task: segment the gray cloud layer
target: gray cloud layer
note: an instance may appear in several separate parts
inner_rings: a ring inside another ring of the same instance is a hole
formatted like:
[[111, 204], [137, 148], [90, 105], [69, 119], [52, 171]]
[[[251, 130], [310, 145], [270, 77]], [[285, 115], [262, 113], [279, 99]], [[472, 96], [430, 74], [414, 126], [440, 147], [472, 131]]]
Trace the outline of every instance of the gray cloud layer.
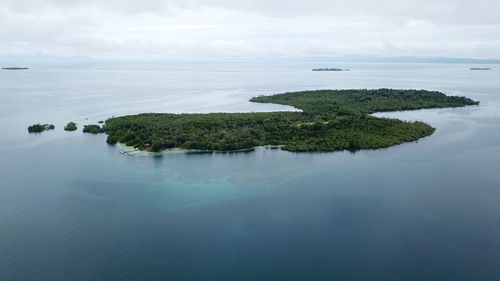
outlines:
[[371, 55], [398, 56], [402, 55], [423, 56], [500, 57], [500, 1], [487, 0], [465, 1], [461, 0], [407, 1], [385, 0], [374, 1], [364, 0], [339, 1], [317, 0], [300, 1], [268, 0], [237, 1], [223, 0], [140, 0], [110, 0], [106, 1], [88, 0], [3, 0], [0, 4], [0, 54], [19, 54], [78, 55], [104, 57], [181, 57], [214, 56], [316, 56]]

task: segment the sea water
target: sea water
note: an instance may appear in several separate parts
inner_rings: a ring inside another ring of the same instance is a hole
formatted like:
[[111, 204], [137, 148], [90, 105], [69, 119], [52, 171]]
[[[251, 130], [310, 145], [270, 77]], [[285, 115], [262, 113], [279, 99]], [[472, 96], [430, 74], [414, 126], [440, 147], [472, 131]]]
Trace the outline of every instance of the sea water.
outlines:
[[[469, 71], [475, 65], [455, 64], [378, 64], [306, 62], [260, 62], [238, 61], [210, 62], [106, 63], [88, 62], [31, 64], [28, 71], [0, 71], [0, 257], [0, 280], [211, 280], [215, 281], [350, 280], [390, 281], [419, 280], [500, 280], [500, 67], [487, 71]], [[295, 110], [286, 106], [249, 103], [248, 99], [256, 95], [315, 89], [375, 88], [382, 87], [438, 90], [447, 94], [466, 96], [481, 102], [479, 106], [375, 114], [380, 116], [427, 122], [438, 129], [435, 134], [422, 140], [385, 149], [326, 153], [294, 153], [268, 148], [236, 153], [165, 154], [157, 157], [137, 157], [120, 154], [120, 148], [106, 144], [104, 135], [87, 135], [80, 132], [83, 124], [94, 124], [109, 117], [148, 112], [245, 112]], [[26, 127], [34, 123], [54, 123], [57, 129], [39, 134], [28, 134]], [[311, 72], [316, 67], [350, 68], [350, 72]], [[71, 120], [80, 126], [77, 132], [65, 132], [62, 127]]]

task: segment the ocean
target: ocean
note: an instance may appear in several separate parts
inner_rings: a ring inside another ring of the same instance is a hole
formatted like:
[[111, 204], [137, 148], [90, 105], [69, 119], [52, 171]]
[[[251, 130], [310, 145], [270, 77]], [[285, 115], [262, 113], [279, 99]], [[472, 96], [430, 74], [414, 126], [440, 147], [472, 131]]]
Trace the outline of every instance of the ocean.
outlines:
[[[259, 61], [228, 60], [221, 62], [68, 62], [31, 64], [28, 71], [0, 71], [0, 276], [0, 280], [62, 280], [284, 281], [326, 280], [353, 281], [435, 281], [449, 280], [492, 281], [500, 279], [500, 67], [487, 71], [470, 71], [468, 64], [331, 63], [308, 61]], [[302, 90], [348, 88], [392, 88], [438, 90], [450, 95], [467, 96], [482, 103], [478, 106], [383, 113], [377, 116], [423, 121], [438, 129], [431, 137], [385, 149], [320, 153], [295, 153], [268, 148], [236, 153], [172, 153], [159, 156], [129, 156], [119, 153], [120, 148], [106, 144], [104, 135], [88, 135], [81, 132], [82, 126], [115, 116], [148, 112], [194, 113], [219, 112], [249, 112], [295, 110], [291, 107], [247, 102], [253, 96]], [[35, 123], [53, 123], [57, 129], [39, 134], [28, 134], [26, 127]], [[312, 68], [323, 67], [349, 68], [349, 72], [311, 72]], [[79, 125], [78, 132], [65, 132], [62, 127], [71, 120]]]

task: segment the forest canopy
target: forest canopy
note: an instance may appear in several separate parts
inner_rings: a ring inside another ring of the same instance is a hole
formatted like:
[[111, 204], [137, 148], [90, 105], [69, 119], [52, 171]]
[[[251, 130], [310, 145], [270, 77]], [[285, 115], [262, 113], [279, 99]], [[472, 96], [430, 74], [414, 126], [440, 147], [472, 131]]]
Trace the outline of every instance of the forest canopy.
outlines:
[[84, 125], [83, 131], [84, 133], [97, 134], [102, 133], [103, 131], [101, 127], [98, 125], [92, 124], [90, 125]]
[[72, 122], [69, 122], [64, 128], [64, 130], [69, 131], [73, 131], [77, 130], [77, 126], [76, 123]]
[[143, 150], [156, 151], [172, 148], [178, 148], [196, 150], [226, 151], [248, 149], [265, 145], [280, 145], [282, 149], [292, 151], [322, 151], [370, 149], [387, 147], [405, 142], [409, 142], [433, 134], [434, 128], [422, 122], [408, 122], [395, 119], [373, 117], [369, 114], [382, 111], [393, 111], [432, 108], [460, 107], [479, 103], [465, 97], [447, 96], [438, 91], [381, 89], [371, 90], [328, 90], [293, 92], [268, 96], [252, 97], [251, 102], [280, 104], [294, 106], [303, 112], [228, 113], [190, 114], [149, 113], [111, 118], [106, 121], [102, 131], [108, 134], [107, 143], [114, 144], [118, 142]]
[[36, 124], [28, 126], [28, 132], [31, 133], [40, 133], [47, 130], [51, 130], [55, 129], [55, 126], [52, 124]]

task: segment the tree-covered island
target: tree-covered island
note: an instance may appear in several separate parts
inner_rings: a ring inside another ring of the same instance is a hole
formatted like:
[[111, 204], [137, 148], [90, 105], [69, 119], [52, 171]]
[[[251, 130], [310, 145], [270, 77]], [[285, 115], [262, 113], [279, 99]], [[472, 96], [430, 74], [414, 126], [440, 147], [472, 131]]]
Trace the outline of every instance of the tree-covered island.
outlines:
[[159, 113], [149, 113], [111, 118], [106, 121], [102, 131], [108, 134], [107, 143], [114, 144], [118, 142], [143, 150], [156, 151], [173, 148], [179, 148], [191, 150], [208, 150], [223, 151], [249, 149], [257, 146], [270, 145], [280, 145], [282, 149], [292, 151], [325, 151], [371, 149], [387, 147], [416, 140], [434, 133], [434, 128], [422, 122], [407, 122], [395, 119], [373, 117], [371, 113], [383, 111], [394, 111], [430, 108], [461, 107], [479, 103], [465, 97], [447, 96], [437, 91], [413, 90], [376, 89], [378, 90], [326, 90], [295, 92], [274, 95], [254, 97], [249, 101], [261, 103], [273, 103], [293, 106], [303, 111], [299, 112], [177, 114]]
[[40, 133], [47, 130], [51, 130], [55, 129], [55, 126], [52, 124], [33, 124], [35, 125], [31, 125], [27, 128], [29, 133]]
[[64, 128], [65, 131], [75, 131], [77, 130], [77, 126], [75, 122], [69, 122]]
[[92, 124], [90, 125], [84, 125], [83, 132], [86, 133], [94, 134], [98, 134], [103, 132], [103, 129], [98, 125]]

